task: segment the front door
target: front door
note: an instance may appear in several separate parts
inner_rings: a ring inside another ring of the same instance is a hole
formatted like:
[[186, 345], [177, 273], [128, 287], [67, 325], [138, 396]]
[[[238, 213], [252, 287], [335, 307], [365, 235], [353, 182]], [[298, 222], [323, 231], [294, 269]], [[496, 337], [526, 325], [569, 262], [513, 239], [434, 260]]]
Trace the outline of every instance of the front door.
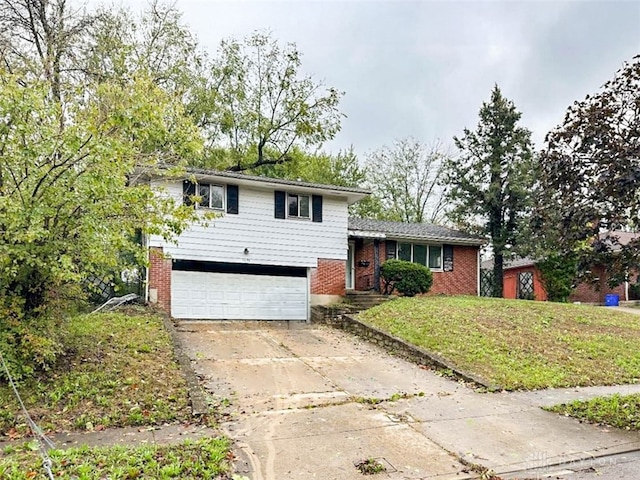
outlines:
[[345, 269], [346, 273], [345, 286], [348, 291], [354, 289], [355, 270], [354, 255], [354, 244], [349, 242], [348, 249], [348, 254], [346, 262], [346, 267]]

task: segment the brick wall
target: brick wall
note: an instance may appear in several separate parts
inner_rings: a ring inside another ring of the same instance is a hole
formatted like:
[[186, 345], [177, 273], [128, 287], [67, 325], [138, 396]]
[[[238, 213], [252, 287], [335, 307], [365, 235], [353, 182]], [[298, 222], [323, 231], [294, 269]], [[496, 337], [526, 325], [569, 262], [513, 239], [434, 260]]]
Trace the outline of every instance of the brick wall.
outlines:
[[311, 294], [318, 295], [339, 295], [341, 296], [345, 294], [346, 264], [345, 260], [323, 259], [318, 259], [318, 267], [311, 269]]
[[171, 280], [172, 262], [170, 258], [165, 258], [163, 252], [163, 248], [150, 247], [149, 270], [149, 283], [150, 297], [152, 297], [152, 290], [156, 290], [156, 302], [159, 307], [170, 315], [171, 311]]
[[[454, 246], [454, 268], [452, 272], [433, 272], [433, 284], [429, 294], [462, 295], [477, 295], [477, 257], [478, 247], [468, 246]], [[355, 289], [362, 291], [374, 288], [374, 243], [370, 239], [363, 242], [356, 242], [355, 256], [356, 270]], [[381, 265], [386, 259], [386, 244], [383, 240], [379, 246], [379, 256]], [[359, 267], [358, 262], [362, 260], [369, 261], [368, 267]]]
[[[354, 257], [355, 267], [355, 290], [360, 291], [365, 291], [375, 288], [374, 281], [374, 244], [372, 240], [367, 240], [357, 239], [355, 247]], [[359, 262], [368, 262], [368, 266], [363, 266], [359, 265]], [[383, 252], [383, 247], [381, 246], [379, 251]]]
[[428, 295], [436, 295], [440, 294], [449, 295], [477, 295], [478, 267], [477, 261], [478, 247], [472, 246], [454, 246], [453, 251], [454, 267], [452, 272], [433, 272], [433, 285]]
[[600, 281], [596, 284], [585, 282], [578, 284], [570, 296], [569, 301], [574, 302], [593, 303], [604, 304], [606, 294], [618, 294], [621, 300], [625, 301], [625, 288], [624, 284], [611, 288], [607, 284], [607, 275], [602, 267], [597, 267], [593, 269], [593, 274], [599, 276]]

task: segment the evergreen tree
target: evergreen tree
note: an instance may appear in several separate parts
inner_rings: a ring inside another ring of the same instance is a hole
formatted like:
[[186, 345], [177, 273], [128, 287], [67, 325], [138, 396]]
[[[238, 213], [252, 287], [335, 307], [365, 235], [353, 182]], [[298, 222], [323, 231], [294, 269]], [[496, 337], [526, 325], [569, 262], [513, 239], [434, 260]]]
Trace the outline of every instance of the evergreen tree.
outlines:
[[454, 142], [460, 153], [457, 157], [447, 160], [445, 167], [444, 184], [447, 189], [446, 197], [450, 204], [449, 218], [459, 226], [487, 236], [491, 243], [494, 255], [494, 296], [503, 297], [503, 259], [517, 244], [519, 229], [530, 205], [530, 194], [533, 184], [535, 163], [531, 142], [531, 131], [518, 125], [521, 115], [512, 102], [504, 97], [497, 85], [492, 90], [490, 102], [484, 102], [479, 113], [479, 122], [474, 132], [465, 128], [463, 138], [454, 137]]

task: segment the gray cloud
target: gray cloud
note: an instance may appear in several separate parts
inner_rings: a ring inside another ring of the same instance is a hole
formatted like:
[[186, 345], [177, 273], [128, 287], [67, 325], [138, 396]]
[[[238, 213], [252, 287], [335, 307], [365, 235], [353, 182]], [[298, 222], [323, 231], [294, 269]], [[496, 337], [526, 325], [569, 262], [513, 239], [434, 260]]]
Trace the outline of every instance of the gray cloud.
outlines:
[[[234, 1], [177, 0], [177, 6], [204, 46], [213, 54], [221, 38], [242, 37], [257, 29], [269, 29], [282, 42], [295, 42], [303, 53], [303, 70], [330, 86], [346, 91], [341, 108], [347, 116], [338, 137], [324, 148], [334, 151], [353, 145], [360, 155], [409, 134], [426, 142], [440, 137], [447, 144], [466, 127], [475, 128], [479, 107], [487, 99], [495, 82], [523, 113], [522, 124], [532, 129], [538, 146], [548, 130], [560, 123], [567, 105], [596, 90], [627, 60], [640, 51], [640, 3], [633, 1], [423, 1], [419, 2], [397, 1], [264, 1], [260, 2]], [[144, 1], [126, 2], [143, 8]]]

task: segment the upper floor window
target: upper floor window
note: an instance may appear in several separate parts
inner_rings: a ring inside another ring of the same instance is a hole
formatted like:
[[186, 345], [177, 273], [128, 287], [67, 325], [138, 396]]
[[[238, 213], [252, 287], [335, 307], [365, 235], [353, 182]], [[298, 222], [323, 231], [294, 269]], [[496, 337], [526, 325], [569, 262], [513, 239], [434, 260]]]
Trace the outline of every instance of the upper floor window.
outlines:
[[185, 205], [194, 205], [201, 208], [209, 208], [219, 210], [224, 210], [225, 206], [225, 189], [224, 185], [204, 183], [196, 183], [185, 181], [183, 187], [183, 200]]
[[278, 219], [286, 219], [286, 218], [310, 220], [313, 222], [323, 222], [323, 197], [320, 195], [311, 195], [295, 193], [291, 193], [277, 190], [274, 193], [274, 216]]
[[397, 243], [397, 258], [403, 260], [421, 264], [426, 266], [434, 270], [440, 270], [444, 267], [442, 266], [443, 256], [443, 247], [440, 245], [429, 245], [406, 243]]
[[306, 219], [310, 218], [310, 196], [306, 195], [292, 194], [290, 192], [287, 196], [288, 198], [288, 216], [291, 217], [305, 218]]

